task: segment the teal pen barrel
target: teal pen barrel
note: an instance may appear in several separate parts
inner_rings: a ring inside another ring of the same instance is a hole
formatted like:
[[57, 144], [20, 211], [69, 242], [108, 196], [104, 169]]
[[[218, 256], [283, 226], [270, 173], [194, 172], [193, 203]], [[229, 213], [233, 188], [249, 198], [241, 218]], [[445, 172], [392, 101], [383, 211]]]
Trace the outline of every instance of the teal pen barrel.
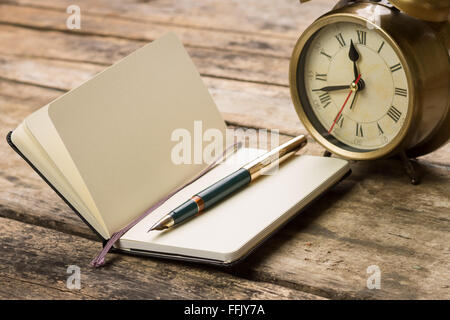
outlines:
[[229, 195], [245, 186], [251, 182], [251, 175], [246, 169], [242, 168], [237, 171], [220, 180], [214, 184], [202, 191], [197, 194], [204, 202], [204, 208], [206, 209], [210, 207], [216, 203], [222, 200]]
[[176, 224], [180, 223], [189, 218], [193, 216], [199, 212], [197, 204], [194, 200], [190, 199], [172, 211], [170, 215], [174, 219], [174, 223]]
[[251, 182], [251, 175], [246, 169], [242, 168], [237, 171], [220, 180], [214, 184], [200, 192], [195, 196], [184, 203], [172, 211], [170, 215], [174, 220], [175, 225], [176, 224], [180, 223], [187, 219], [212, 206], [234, 192], [242, 188]]

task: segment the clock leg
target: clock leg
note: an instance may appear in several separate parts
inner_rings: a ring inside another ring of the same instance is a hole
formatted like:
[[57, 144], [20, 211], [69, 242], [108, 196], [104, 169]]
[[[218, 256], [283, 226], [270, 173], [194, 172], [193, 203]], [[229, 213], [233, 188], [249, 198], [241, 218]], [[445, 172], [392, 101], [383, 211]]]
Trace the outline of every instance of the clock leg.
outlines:
[[327, 150], [323, 153], [323, 157], [330, 157], [331, 156], [331, 152], [330, 152]]
[[411, 160], [412, 159], [409, 159], [404, 151], [403, 150], [400, 154], [401, 160], [402, 160], [405, 171], [409, 178], [410, 178], [411, 184], [416, 185], [420, 183], [420, 178], [415, 169]]

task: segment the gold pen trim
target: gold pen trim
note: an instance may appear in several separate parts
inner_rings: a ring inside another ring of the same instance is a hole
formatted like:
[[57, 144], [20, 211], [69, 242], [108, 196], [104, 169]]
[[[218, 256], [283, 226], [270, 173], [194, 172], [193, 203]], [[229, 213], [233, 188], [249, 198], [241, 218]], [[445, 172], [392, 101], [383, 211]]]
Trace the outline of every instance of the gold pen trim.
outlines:
[[269, 171], [278, 164], [279, 164], [294, 154], [300, 149], [306, 145], [307, 141], [306, 137], [303, 134], [294, 138], [265, 154], [257, 158], [244, 166], [242, 167], [250, 173], [251, 179], [252, 181], [264, 173]]

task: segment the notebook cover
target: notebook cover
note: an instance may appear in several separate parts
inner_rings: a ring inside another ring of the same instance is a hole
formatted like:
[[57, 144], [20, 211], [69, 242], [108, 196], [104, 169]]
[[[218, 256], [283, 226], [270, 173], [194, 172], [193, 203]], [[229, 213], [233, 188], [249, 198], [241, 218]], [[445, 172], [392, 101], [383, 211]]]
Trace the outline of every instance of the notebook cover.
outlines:
[[[236, 264], [242, 261], [258, 248], [273, 235], [276, 233], [299, 214], [306, 209], [325, 194], [330, 189], [339, 183], [351, 174], [351, 169], [349, 169], [345, 175], [334, 184], [317, 196], [304, 207], [288, 219], [265, 238], [252, 248], [244, 255], [238, 259], [231, 262], [225, 262], [218, 260], [209, 259], [192, 257], [193, 256], [187, 256], [171, 254], [164, 254], [159, 252], [155, 252], [133, 249], [130, 251], [116, 248], [112, 248], [111, 252], [119, 252], [133, 255], [146, 256], [158, 258], [162, 258], [181, 261], [190, 262], [202, 263], [228, 267]], [[16, 153], [18, 153], [26, 162], [52, 189], [79, 217], [97, 236], [102, 242], [104, 246], [108, 240], [102, 237], [83, 217], [72, 205], [46, 178], [25, 156], [14, 144], [11, 139], [12, 131], [10, 131], [7, 135], [6, 139], [8, 143]]]

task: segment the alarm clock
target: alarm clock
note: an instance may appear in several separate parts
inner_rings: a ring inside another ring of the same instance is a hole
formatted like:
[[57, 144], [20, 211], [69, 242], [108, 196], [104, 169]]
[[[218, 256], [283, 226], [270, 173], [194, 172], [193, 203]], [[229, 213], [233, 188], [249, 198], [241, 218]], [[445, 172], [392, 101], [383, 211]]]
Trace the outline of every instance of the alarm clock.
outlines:
[[[352, 160], [369, 160], [388, 157], [399, 154], [405, 159], [416, 157], [433, 151], [447, 142], [450, 136], [450, 64], [449, 59], [450, 29], [448, 20], [450, 9], [450, 0], [392, 0], [392, 4], [386, 1], [354, 1], [344, 0], [337, 3], [333, 10], [320, 17], [304, 31], [296, 43], [291, 58], [289, 75], [291, 95], [298, 116], [312, 137], [330, 153]], [[414, 184], [419, 180], [410, 165], [406, 166]]]

